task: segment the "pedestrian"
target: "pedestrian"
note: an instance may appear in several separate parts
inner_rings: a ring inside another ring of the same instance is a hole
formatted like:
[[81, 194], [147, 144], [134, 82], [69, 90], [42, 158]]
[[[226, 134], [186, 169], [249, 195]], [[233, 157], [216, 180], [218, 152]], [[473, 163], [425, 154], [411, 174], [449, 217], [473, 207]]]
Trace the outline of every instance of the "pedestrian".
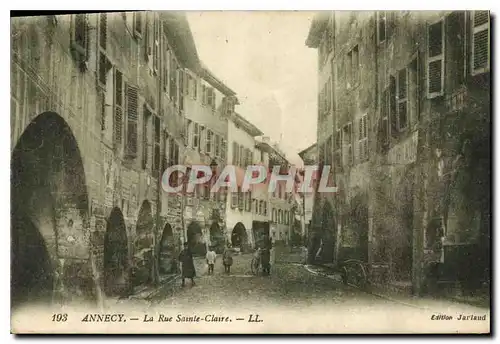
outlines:
[[209, 249], [206, 255], [206, 259], [208, 267], [208, 275], [213, 274], [214, 270], [214, 266], [216, 262], [216, 254], [212, 247], [209, 247]]
[[188, 278], [191, 280], [191, 285], [193, 286], [195, 285], [194, 278], [196, 275], [195, 267], [194, 266], [193, 257], [191, 251], [187, 242], [184, 243], [184, 248], [181, 252], [179, 256], [179, 260], [181, 264], [182, 274], [182, 287], [186, 286], [185, 285], [185, 279]]
[[264, 244], [264, 246], [261, 251], [261, 262], [263, 273], [263, 275], [269, 275], [270, 273], [270, 261], [271, 257], [270, 246], [270, 240], [266, 238]]
[[225, 268], [225, 272], [229, 274], [230, 273], [230, 269], [233, 263], [232, 250], [229, 244], [228, 244], [224, 251], [223, 256], [223, 264]]

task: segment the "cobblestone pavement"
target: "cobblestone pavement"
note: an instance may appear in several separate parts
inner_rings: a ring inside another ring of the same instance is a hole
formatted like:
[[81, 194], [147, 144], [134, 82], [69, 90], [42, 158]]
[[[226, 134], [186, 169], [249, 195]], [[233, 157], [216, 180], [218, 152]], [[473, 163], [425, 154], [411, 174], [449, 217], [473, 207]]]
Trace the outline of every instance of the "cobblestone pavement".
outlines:
[[253, 276], [250, 267], [251, 255], [239, 255], [234, 257], [234, 264], [229, 275], [225, 274], [220, 257], [216, 264], [214, 275], [207, 275], [207, 268], [203, 259], [196, 259], [195, 264], [197, 269], [196, 286], [191, 286], [189, 280], [183, 289], [178, 279], [173, 287], [162, 288], [149, 300], [127, 300], [123, 305], [131, 306], [138, 311], [167, 313], [172, 316], [190, 316], [194, 314], [224, 314], [247, 319], [250, 314], [258, 314], [262, 317], [267, 317], [267, 327], [256, 327], [255, 331], [265, 331], [272, 332], [284, 322], [291, 321], [297, 322], [297, 332], [331, 332], [341, 333], [414, 332], [437, 333], [449, 331], [465, 331], [464, 325], [473, 325], [472, 322], [452, 322], [438, 321], [428, 322], [435, 327], [420, 328], [418, 319], [430, 320], [433, 315], [449, 314], [457, 318], [459, 314], [486, 315], [488, 320], [484, 323], [489, 325], [489, 310], [451, 302], [410, 298], [388, 299], [363, 292], [342, 284], [339, 278], [315, 272], [312, 268], [298, 263], [278, 261], [272, 268], [271, 276]]

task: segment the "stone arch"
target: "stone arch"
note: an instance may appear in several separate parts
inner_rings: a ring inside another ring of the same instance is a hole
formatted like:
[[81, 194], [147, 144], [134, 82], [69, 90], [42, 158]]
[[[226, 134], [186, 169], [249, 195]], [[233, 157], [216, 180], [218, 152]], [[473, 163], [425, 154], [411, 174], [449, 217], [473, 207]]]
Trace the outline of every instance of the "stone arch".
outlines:
[[354, 259], [355, 258], [366, 261], [368, 258], [368, 233], [369, 229], [368, 214], [368, 204], [367, 195], [363, 193], [356, 195], [351, 199], [349, 217], [349, 225], [348, 229], [351, 233], [351, 245], [356, 248], [351, 253]]
[[234, 227], [231, 236], [231, 243], [233, 247], [237, 247], [241, 249], [245, 247], [248, 243], [248, 238], [245, 226], [240, 222], [238, 222]]
[[[95, 282], [92, 280], [88, 262], [89, 252], [89, 242], [86, 229], [89, 225], [89, 201], [82, 155], [73, 132], [65, 120], [58, 114], [51, 112], [44, 112], [32, 120], [18, 140], [12, 152], [11, 163], [11, 281], [12, 305], [28, 302], [65, 298], [78, 295], [95, 299]], [[61, 258], [67, 258], [63, 267], [59, 262]], [[60, 295], [52, 293], [56, 288], [60, 290]]]
[[134, 248], [133, 284], [135, 286], [146, 283], [151, 280], [153, 261], [153, 231], [154, 223], [151, 204], [148, 200], [144, 200], [141, 205], [138, 215], [136, 226], [136, 234]]
[[119, 295], [127, 292], [129, 284], [129, 265], [128, 242], [125, 222], [122, 211], [116, 207], [112, 209], [107, 221], [106, 231], [104, 241], [104, 288], [105, 295]]
[[160, 275], [164, 275], [174, 273], [176, 268], [175, 261], [176, 244], [175, 239], [173, 234], [173, 230], [170, 224], [166, 223], [163, 229], [161, 238], [159, 244], [158, 261], [159, 271]]

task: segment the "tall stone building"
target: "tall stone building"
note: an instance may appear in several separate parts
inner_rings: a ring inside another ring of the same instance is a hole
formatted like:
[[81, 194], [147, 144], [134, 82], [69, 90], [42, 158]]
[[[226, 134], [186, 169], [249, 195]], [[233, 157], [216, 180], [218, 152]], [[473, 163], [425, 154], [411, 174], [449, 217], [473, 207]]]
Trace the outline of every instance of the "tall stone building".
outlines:
[[[101, 300], [107, 296], [130, 293], [134, 287], [159, 280], [159, 275], [172, 273], [176, 265], [171, 263], [187, 233], [183, 213], [187, 199], [180, 194], [168, 194], [161, 191], [162, 173], [169, 166], [183, 163], [194, 144], [188, 140], [186, 123], [198, 115], [191, 107], [212, 107], [210, 115], [215, 118], [223, 97], [213, 98], [215, 88], [234, 102], [234, 94], [201, 65], [186, 17], [176, 12], [129, 12], [12, 18], [11, 100], [12, 186], [12, 276], [13, 306], [32, 301], [65, 302], [75, 299]], [[225, 140], [226, 131], [220, 126], [212, 129], [219, 145]], [[192, 93], [193, 78], [199, 87], [198, 105], [193, 105]], [[204, 162], [212, 157], [222, 165], [224, 156], [203, 156]], [[200, 121], [217, 123], [200, 115]]]
[[443, 287], [457, 286], [463, 291], [477, 290], [489, 282], [490, 188], [490, 23], [488, 11], [380, 12], [320, 12], [312, 23], [306, 45], [318, 49], [319, 96], [318, 123], [318, 151], [320, 163], [333, 165], [339, 192], [335, 195], [317, 195], [314, 214], [315, 221], [316, 246], [323, 244], [322, 260], [341, 262], [350, 258], [360, 259], [379, 269], [372, 269], [372, 282], [402, 286], [417, 294]]

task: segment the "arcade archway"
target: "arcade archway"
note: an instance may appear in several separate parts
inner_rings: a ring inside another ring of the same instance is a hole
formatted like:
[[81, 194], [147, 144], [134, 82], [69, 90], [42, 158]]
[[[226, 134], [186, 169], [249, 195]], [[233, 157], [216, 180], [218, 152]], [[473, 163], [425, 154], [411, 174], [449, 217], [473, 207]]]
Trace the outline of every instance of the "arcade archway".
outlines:
[[122, 212], [119, 208], [114, 208], [111, 213], [107, 221], [107, 225], [104, 243], [104, 292], [108, 295], [120, 295], [124, 293], [128, 290], [129, 280], [128, 247], [126, 228]]
[[[53, 289], [64, 285], [65, 296], [72, 295], [71, 290], [77, 291], [81, 295], [94, 297], [93, 285], [76, 275], [87, 262], [89, 248], [84, 236], [84, 228], [88, 222], [88, 199], [83, 162], [77, 142], [70, 128], [63, 118], [55, 113], [48, 112], [38, 116], [30, 123], [18, 141], [13, 151], [11, 161], [11, 292], [13, 307], [25, 302], [51, 302], [53, 298], [57, 299], [58, 295], [53, 295]], [[59, 258], [68, 258], [63, 271], [56, 275]]]
[[238, 222], [233, 229], [231, 237], [231, 242], [233, 247], [243, 249], [247, 244], [248, 240], [245, 226], [240, 222]]
[[158, 263], [160, 275], [164, 275], [174, 273], [176, 268], [175, 263], [175, 242], [173, 234], [172, 227], [167, 223], [164, 227], [161, 239], [159, 245]]

